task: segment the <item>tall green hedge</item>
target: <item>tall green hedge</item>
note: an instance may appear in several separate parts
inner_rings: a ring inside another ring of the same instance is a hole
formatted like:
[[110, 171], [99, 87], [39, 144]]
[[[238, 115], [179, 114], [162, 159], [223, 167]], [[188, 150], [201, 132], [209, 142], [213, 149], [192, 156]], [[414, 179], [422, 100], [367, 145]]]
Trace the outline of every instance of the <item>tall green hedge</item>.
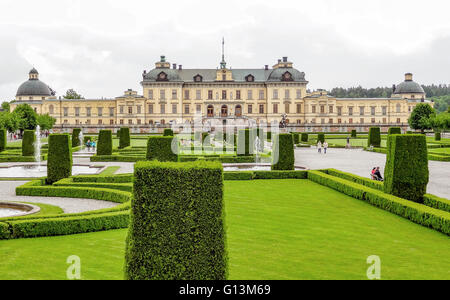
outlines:
[[128, 127], [124, 127], [120, 129], [119, 140], [119, 148], [121, 149], [130, 146], [130, 130]]
[[147, 151], [146, 158], [149, 160], [157, 160], [162, 162], [171, 161], [178, 161], [178, 154], [173, 152], [172, 147], [172, 140], [175, 138], [172, 136], [149, 136], [147, 144]]
[[294, 154], [293, 138], [292, 134], [278, 134], [273, 137], [272, 155], [273, 161], [271, 168], [273, 170], [294, 170], [295, 157]]
[[384, 174], [384, 188], [385, 192], [403, 198], [417, 202], [423, 202], [423, 196], [426, 192], [426, 189], [429, 179], [426, 136], [418, 134], [400, 135], [396, 134], [388, 136], [388, 146], [386, 158], [386, 164]]
[[356, 138], [357, 136], [357, 131], [355, 130], [351, 130], [351, 136], [352, 138]]
[[301, 141], [304, 142], [308, 142], [308, 133], [301, 133]]
[[120, 133], [121, 129], [118, 129], [116, 133], [116, 138], [120, 139]]
[[293, 137], [293, 143], [296, 144], [300, 143], [300, 134], [298, 132], [294, 132], [292, 133]]
[[318, 133], [317, 143], [319, 141], [323, 144], [325, 141], [325, 134], [323, 133]]
[[98, 138], [97, 151], [97, 155], [112, 155], [112, 131], [110, 130], [100, 130]]
[[436, 141], [440, 141], [441, 139], [441, 133], [437, 131], [435, 133], [435, 139]]
[[401, 134], [401, 128], [399, 127], [390, 127], [388, 130], [388, 135], [393, 134]]
[[7, 134], [6, 129], [0, 129], [0, 152], [5, 150], [7, 145]]
[[136, 162], [134, 176], [134, 197], [132, 201], [131, 220], [126, 244], [125, 267], [125, 279], [134, 280], [227, 280], [227, 260], [222, 168], [221, 164], [216, 162], [164, 163], [153, 161], [153, 162]]
[[380, 127], [372, 127], [369, 129], [368, 142], [368, 146], [369, 148], [372, 144], [373, 147], [380, 147], [381, 141]]
[[70, 144], [70, 139], [69, 135], [63, 134], [53, 134], [49, 136], [48, 144], [49, 143], [48, 155], [47, 172], [47, 183], [52, 184], [64, 178], [70, 177], [72, 172], [72, 152]]
[[81, 129], [79, 128], [74, 128], [72, 134], [72, 147], [76, 147], [80, 146], [80, 143], [79, 136], [81, 132]]
[[237, 142], [237, 155], [239, 155], [248, 156], [253, 154], [254, 145], [256, 137], [256, 130], [250, 129], [242, 129], [238, 131]]
[[174, 136], [174, 133], [172, 129], [166, 128], [165, 130], [164, 128], [163, 136]]
[[34, 144], [36, 140], [36, 136], [34, 131], [32, 130], [25, 130], [23, 134], [22, 147], [22, 156], [33, 156], [35, 155], [35, 151]]

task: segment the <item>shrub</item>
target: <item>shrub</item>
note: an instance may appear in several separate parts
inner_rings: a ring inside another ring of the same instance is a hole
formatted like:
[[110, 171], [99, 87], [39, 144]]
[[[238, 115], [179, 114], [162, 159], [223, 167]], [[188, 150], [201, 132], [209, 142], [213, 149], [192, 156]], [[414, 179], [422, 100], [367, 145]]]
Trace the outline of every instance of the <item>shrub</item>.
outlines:
[[381, 141], [380, 127], [372, 127], [369, 129], [368, 142], [368, 147], [372, 146], [375, 147], [380, 147]]
[[162, 162], [169, 161], [178, 161], [178, 154], [172, 151], [172, 144], [173, 136], [149, 136], [147, 146], [147, 151], [146, 158], [149, 160], [157, 160]]
[[47, 165], [47, 183], [52, 184], [58, 181], [63, 178], [67, 178], [71, 176], [72, 170], [72, 150], [70, 146], [70, 139], [68, 135], [64, 134], [52, 134], [49, 138], [48, 162]]
[[254, 173], [251, 171], [230, 171], [228, 172], [224, 172], [224, 180], [252, 180], [253, 178]]
[[35, 132], [32, 130], [25, 130], [23, 134], [22, 149], [22, 156], [33, 156], [35, 155], [35, 151], [34, 144], [36, 140]]
[[385, 192], [390, 194], [417, 202], [423, 202], [423, 197], [426, 192], [426, 188], [429, 178], [427, 151], [426, 137], [420, 134], [402, 135], [388, 135], [388, 145], [386, 159], [384, 188]]
[[97, 155], [112, 155], [112, 134], [111, 130], [100, 130], [98, 138], [97, 153]]
[[294, 132], [293, 134], [292, 132], [293, 138], [293, 143], [296, 144], [300, 143], [300, 134], [296, 132]]
[[323, 133], [318, 133], [317, 143], [319, 141], [323, 144], [325, 141], [325, 134]]
[[90, 157], [90, 161], [93, 162], [133, 162], [146, 160], [145, 154], [141, 155], [143, 156], [137, 156], [117, 155], [95, 155]]
[[0, 129], [0, 152], [4, 151], [6, 149], [7, 143], [7, 134], [6, 129]]
[[267, 134], [267, 140], [271, 140], [272, 139], [272, 135], [271, 131], [268, 131]]
[[252, 172], [254, 173], [253, 179], [306, 179], [307, 177], [307, 171], [303, 171], [299, 170], [300, 171], [256, 171]]
[[308, 133], [301, 133], [301, 141], [304, 142], [308, 142]]
[[273, 170], [294, 170], [295, 157], [294, 156], [294, 148], [292, 139], [293, 139], [291, 134], [279, 134], [274, 136], [272, 150], [273, 160], [271, 168]]
[[120, 139], [120, 133], [121, 129], [118, 129], [116, 133], [116, 138]]
[[242, 129], [238, 131], [237, 144], [237, 155], [247, 156], [252, 155], [254, 151], [253, 150], [256, 137], [256, 130], [250, 129]]
[[72, 147], [76, 147], [80, 146], [80, 143], [79, 136], [81, 132], [81, 129], [79, 128], [74, 128], [72, 134]]
[[355, 130], [351, 130], [351, 136], [352, 138], [356, 138], [357, 136], [357, 131]]
[[165, 130], [164, 128], [163, 136], [174, 136], [174, 133], [172, 129], [170, 129], [166, 128]]
[[[440, 141], [441, 139], [441, 133], [439, 132], [435, 132], [435, 139], [436, 141]], [[1, 133], [0, 135], [1, 137]], [[1, 152], [1, 148], [0, 150]]]
[[122, 149], [127, 147], [130, 146], [130, 130], [128, 127], [124, 127], [120, 129], [119, 140], [119, 148]]
[[226, 280], [227, 271], [226, 236], [225, 230], [222, 167], [219, 163], [209, 162], [174, 163], [140, 162], [135, 165], [134, 194], [131, 213], [131, 221], [127, 238], [127, 244], [125, 260], [125, 278], [140, 280], [144, 279], [165, 280]]
[[401, 134], [401, 128], [399, 127], [390, 127], [388, 130], [388, 135], [393, 134]]

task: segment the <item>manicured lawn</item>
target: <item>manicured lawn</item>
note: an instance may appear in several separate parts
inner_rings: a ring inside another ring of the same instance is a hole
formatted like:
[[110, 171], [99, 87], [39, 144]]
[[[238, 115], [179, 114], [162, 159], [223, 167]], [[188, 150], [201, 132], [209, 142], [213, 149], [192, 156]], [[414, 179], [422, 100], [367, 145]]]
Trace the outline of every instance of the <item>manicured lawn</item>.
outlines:
[[442, 154], [446, 154], [450, 155], [450, 148], [435, 148], [431, 149], [428, 149], [428, 152], [431, 153]]
[[[226, 218], [229, 258], [229, 279], [366, 279], [367, 256], [378, 255], [381, 260], [381, 279], [450, 279], [450, 239], [445, 235], [419, 225], [307, 180], [256, 180], [252, 181], [225, 181]], [[2, 258], [0, 265], [0, 279], [65, 279], [67, 266], [66, 257], [77, 254], [81, 259], [81, 271], [83, 279], [122, 279], [126, 229], [68, 236], [0, 241], [0, 251]]]
[[[139, 147], [146, 146], [147, 144], [147, 139], [131, 139], [131, 147]], [[119, 145], [119, 139], [115, 138], [113, 140], [113, 148], [117, 148]]]

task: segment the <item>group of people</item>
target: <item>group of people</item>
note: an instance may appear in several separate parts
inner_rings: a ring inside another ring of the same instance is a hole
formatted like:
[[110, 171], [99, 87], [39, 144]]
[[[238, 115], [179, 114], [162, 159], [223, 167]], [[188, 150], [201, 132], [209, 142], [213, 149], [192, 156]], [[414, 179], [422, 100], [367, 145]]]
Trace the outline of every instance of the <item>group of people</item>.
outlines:
[[322, 147], [323, 149], [323, 153], [326, 154], [327, 152], [328, 144], [325, 140], [323, 143], [319, 140], [317, 144], [318, 153], [322, 153]]
[[371, 178], [372, 180], [383, 181], [383, 178], [380, 171], [380, 167], [373, 167], [372, 171], [371, 172]]
[[89, 140], [86, 142], [86, 146], [89, 152], [90, 150], [91, 152], [91, 148], [92, 148], [94, 152], [96, 147], [96, 142], [94, 141]]

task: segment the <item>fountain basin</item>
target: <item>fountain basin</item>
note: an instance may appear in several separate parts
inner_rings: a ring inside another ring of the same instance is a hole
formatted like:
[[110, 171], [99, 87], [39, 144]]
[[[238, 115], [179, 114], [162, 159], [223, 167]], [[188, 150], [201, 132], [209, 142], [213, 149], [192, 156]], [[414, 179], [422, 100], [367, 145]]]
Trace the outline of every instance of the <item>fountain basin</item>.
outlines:
[[18, 203], [6, 202], [0, 202], [0, 218], [7, 217], [14, 217], [27, 215], [36, 213], [40, 211], [40, 207], [34, 205]]
[[[231, 163], [224, 163], [223, 166], [223, 170], [226, 171], [270, 171], [271, 169], [271, 164], [251, 163], [241, 163], [237, 164]], [[306, 168], [299, 166], [294, 166], [295, 171], [296, 170], [306, 170]]]
[[[5, 178], [36, 178], [43, 177], [47, 176], [47, 165], [38, 166], [40, 165], [15, 165], [13, 166], [0, 167], [0, 177]], [[104, 167], [102, 166], [78, 165], [73, 165], [72, 170], [72, 175], [91, 175], [100, 173]]]

